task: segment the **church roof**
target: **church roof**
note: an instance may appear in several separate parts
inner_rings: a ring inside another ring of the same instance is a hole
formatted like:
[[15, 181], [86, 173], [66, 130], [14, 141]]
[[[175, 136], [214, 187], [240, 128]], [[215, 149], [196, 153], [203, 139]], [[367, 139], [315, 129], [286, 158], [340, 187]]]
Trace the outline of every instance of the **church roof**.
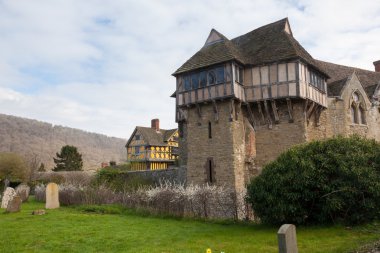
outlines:
[[342, 82], [355, 72], [357, 76], [368, 96], [368, 97], [372, 97], [374, 93], [376, 88], [380, 83], [380, 72], [376, 72], [348, 66], [340, 65], [332, 63], [316, 60], [316, 61], [320, 68], [331, 77], [327, 80], [328, 91], [328, 95], [335, 96], [339, 96], [343, 87]]
[[167, 130], [161, 129], [158, 132], [154, 129], [149, 127], [145, 127], [137, 126], [128, 141], [126, 145], [127, 146], [129, 145], [133, 138], [136, 132], [140, 133], [142, 135], [142, 139], [144, 140], [146, 145], [157, 146], [168, 146], [167, 142], [172, 135], [178, 130], [176, 129], [171, 129]]
[[290, 28], [288, 19], [286, 18], [276, 22], [263, 26], [243, 35], [230, 40], [216, 31], [212, 30], [208, 39], [214, 34], [219, 35], [219, 39], [210, 43], [206, 42], [205, 46], [194, 55], [179, 68], [173, 75], [176, 75], [185, 72], [228, 61], [233, 60], [249, 65], [258, 65], [296, 58], [300, 58], [318, 70], [323, 72], [315, 62], [313, 58], [299, 43], [292, 35]]

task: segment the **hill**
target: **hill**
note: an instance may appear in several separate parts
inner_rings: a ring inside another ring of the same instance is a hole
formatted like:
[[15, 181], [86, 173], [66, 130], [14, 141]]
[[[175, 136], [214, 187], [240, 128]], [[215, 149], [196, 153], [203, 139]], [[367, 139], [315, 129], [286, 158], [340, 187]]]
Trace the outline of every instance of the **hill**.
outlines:
[[67, 127], [51, 125], [52, 124], [24, 118], [0, 114], [0, 152], [12, 152], [17, 153], [25, 157], [30, 162], [39, 163], [44, 163], [46, 169], [50, 171], [54, 166], [53, 158], [63, 145], [73, 145], [77, 147], [83, 158], [83, 169], [91, 171], [98, 169], [102, 162], [116, 161], [118, 163], [126, 159], [126, 152], [125, 148], [126, 140], [120, 138], [110, 137], [100, 134], [92, 133]]

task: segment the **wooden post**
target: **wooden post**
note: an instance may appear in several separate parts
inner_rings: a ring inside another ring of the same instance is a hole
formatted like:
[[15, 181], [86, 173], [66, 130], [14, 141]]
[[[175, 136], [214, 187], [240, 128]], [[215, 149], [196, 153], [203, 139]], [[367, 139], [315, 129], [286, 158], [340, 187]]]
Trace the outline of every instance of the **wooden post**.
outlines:
[[259, 102], [261, 101], [257, 102], [259, 114], [261, 115], [261, 121], [264, 122], [265, 122], [265, 118], [263, 113], [262, 110], [261, 103]]
[[275, 100], [271, 100], [271, 103], [274, 116], [275, 120], [275, 124], [279, 124], [279, 118], [278, 111], [277, 109]]
[[249, 103], [247, 103], [247, 106], [249, 118], [254, 129], [256, 130], [256, 124], [255, 120], [254, 115], [251, 108]]
[[269, 129], [272, 129], [272, 122], [268, 106], [267, 101], [268, 100], [264, 100], [264, 104], [266, 115], [268, 125]]

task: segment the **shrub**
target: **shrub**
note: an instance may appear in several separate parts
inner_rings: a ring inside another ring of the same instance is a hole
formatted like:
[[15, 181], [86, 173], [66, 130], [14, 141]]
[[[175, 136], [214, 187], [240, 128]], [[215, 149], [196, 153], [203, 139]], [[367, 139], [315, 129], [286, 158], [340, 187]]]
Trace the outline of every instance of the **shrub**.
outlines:
[[119, 191], [134, 191], [141, 187], [153, 185], [153, 182], [139, 175], [134, 174], [130, 173], [123, 169], [119, 169], [110, 167], [107, 167], [102, 169], [97, 173], [96, 178], [97, 184], [102, 185], [106, 185], [114, 190]]
[[261, 175], [253, 179], [248, 186], [248, 195], [247, 200], [251, 204], [255, 214], [265, 223], [279, 224], [284, 223], [306, 224], [315, 223], [330, 223], [341, 222], [353, 224], [366, 222], [374, 219], [378, 216], [380, 208], [380, 145], [374, 141], [354, 136], [349, 138], [339, 137], [322, 141], [316, 141], [294, 147], [284, 153], [276, 160], [265, 166]]
[[[59, 198], [60, 204], [65, 206], [76, 205], [84, 205], [82, 204], [90, 205], [113, 204], [117, 203], [121, 203], [121, 194], [115, 192], [108, 188], [104, 186], [95, 187], [85, 186], [81, 186], [69, 184], [60, 184], [59, 187]], [[35, 200], [42, 202], [46, 201], [46, 187], [43, 185], [39, 185], [35, 187]]]
[[[244, 205], [238, 204], [235, 192], [222, 186], [207, 185], [201, 186], [196, 186], [190, 185], [186, 187], [179, 184], [172, 184], [167, 182], [156, 186], [141, 188], [133, 191], [117, 192], [103, 185], [94, 187], [94, 185], [82, 186], [67, 184], [61, 184], [59, 187], [59, 200], [62, 205], [85, 205], [120, 204], [127, 208], [142, 211], [153, 214], [177, 216], [182, 217], [211, 218], [237, 218], [238, 213], [246, 216], [245, 209], [238, 209]], [[35, 187], [35, 199], [44, 203], [46, 189], [44, 185], [39, 185]]]
[[7, 181], [5, 180], [16, 182], [26, 182], [29, 178], [31, 173], [30, 169], [26, 164], [23, 158], [18, 155], [14, 153], [0, 153], [0, 181]]

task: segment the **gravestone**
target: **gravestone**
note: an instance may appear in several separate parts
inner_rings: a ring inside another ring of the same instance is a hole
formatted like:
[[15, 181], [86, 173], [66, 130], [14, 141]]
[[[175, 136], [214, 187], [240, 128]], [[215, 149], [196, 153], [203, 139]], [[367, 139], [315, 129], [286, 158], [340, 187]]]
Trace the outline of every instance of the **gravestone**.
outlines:
[[296, 236], [296, 229], [295, 225], [289, 224], [283, 224], [278, 231], [278, 241], [279, 253], [298, 253], [297, 241]]
[[8, 205], [9, 200], [10, 201], [17, 195], [14, 189], [10, 187], [9, 188], [8, 186], [4, 192], [1, 204], [1, 208], [6, 209]]
[[30, 187], [28, 185], [24, 184], [21, 184], [15, 188], [16, 193], [21, 197], [21, 201], [24, 202], [26, 202], [28, 200], [30, 192]]
[[55, 209], [60, 207], [59, 198], [59, 189], [57, 184], [53, 183], [49, 183], [46, 188], [46, 209]]
[[20, 196], [17, 195], [13, 197], [13, 199], [8, 202], [8, 206], [7, 207], [6, 212], [10, 213], [19, 212], [21, 208], [21, 205], [22, 201]]

